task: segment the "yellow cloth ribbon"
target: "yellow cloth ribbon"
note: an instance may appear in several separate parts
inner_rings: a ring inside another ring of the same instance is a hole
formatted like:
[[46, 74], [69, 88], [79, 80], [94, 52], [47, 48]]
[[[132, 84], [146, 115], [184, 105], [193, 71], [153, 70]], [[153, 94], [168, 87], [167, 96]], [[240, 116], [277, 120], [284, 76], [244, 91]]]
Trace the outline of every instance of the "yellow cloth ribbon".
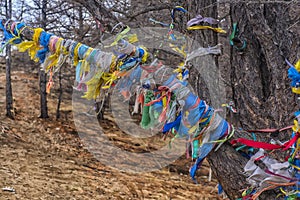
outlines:
[[[295, 69], [299, 72], [300, 72], [300, 58], [295, 65]], [[293, 93], [300, 94], [300, 88], [294, 88], [293, 86], [292, 91]]]
[[226, 31], [221, 28], [214, 28], [210, 26], [206, 26], [196, 25], [197, 26], [192, 26], [187, 28], [187, 30], [208, 30], [206, 29], [212, 30], [219, 33], [226, 33]]
[[148, 53], [147, 49], [144, 47], [139, 47], [144, 50], [144, 54], [142, 58], [141, 63], [145, 63], [147, 60], [149, 54]]
[[35, 27], [33, 36], [32, 41], [24, 41], [21, 43], [16, 45], [18, 49], [20, 52], [24, 52], [28, 50], [28, 53], [32, 61], [33, 59], [36, 63], [37, 62], [40, 60], [36, 57], [37, 51], [41, 49], [41, 47], [39, 43], [39, 38], [43, 30], [42, 28], [36, 28]]
[[78, 53], [79, 49], [82, 44], [80, 43], [79, 43], [75, 46], [74, 50], [73, 65], [76, 66], [77, 66], [77, 65], [79, 61]]
[[300, 88], [292, 88], [292, 92], [298, 94], [300, 94]]
[[47, 63], [47, 66], [45, 66], [45, 71], [47, 72], [50, 68], [55, 67], [57, 66], [60, 54], [61, 54], [61, 45], [63, 40], [62, 38], [58, 38], [58, 39], [55, 45], [55, 53], [51, 54], [53, 55], [48, 56], [44, 63]]
[[177, 75], [178, 80], [182, 80], [183, 78], [182, 73], [185, 68], [184, 65], [186, 64], [183, 62], [181, 62], [178, 67], [178, 68], [173, 71], [173, 72], [178, 74]]
[[295, 118], [294, 123], [294, 127], [293, 125], [292, 129], [294, 132], [299, 132], [299, 124], [297, 120]]
[[126, 35], [130, 30], [130, 28], [128, 25], [123, 31], [118, 34], [113, 42], [110, 46], [105, 46], [107, 47], [111, 47], [117, 45], [118, 41], [120, 41], [122, 39], [127, 38], [128, 42], [130, 43], [134, 43], [138, 41], [137, 35], [136, 34], [132, 34]]
[[111, 87], [111, 86], [116, 79], [120, 76], [118, 76], [120, 72], [115, 70], [116, 62], [116, 56], [112, 56], [112, 61], [110, 65], [110, 72], [104, 72], [101, 70], [98, 71], [92, 79], [86, 82], [87, 88], [88, 88], [87, 91], [83, 97], [84, 98], [89, 99], [87, 100], [96, 99], [100, 94], [101, 90], [104, 86], [104, 89]]
[[279, 188], [280, 190], [286, 197], [291, 195], [298, 194], [299, 194], [300, 190], [294, 190], [290, 192], [288, 192], [284, 191], [282, 187]]
[[189, 129], [188, 133], [191, 134], [195, 132], [199, 126], [199, 125], [197, 122], [196, 125], [195, 125]]
[[94, 49], [90, 47], [91, 48], [88, 48], [84, 55], [83, 59], [78, 61], [80, 62], [78, 63], [81, 63], [80, 72], [80, 76], [84, 75], [83, 74], [83, 73], [88, 72], [90, 72], [90, 63], [86, 60], [91, 53]]
[[170, 43], [171, 44], [169, 44], [172, 49], [176, 52], [180, 54], [185, 58], [186, 58], [187, 54], [186, 55], [185, 48], [187, 46], [183, 45], [180, 49], [179, 47], [175, 45]]
[[103, 85], [102, 89], [109, 89], [112, 85], [114, 82], [114, 81], [118, 79], [117, 72], [112, 72], [114, 73], [104, 73], [102, 77], [102, 78], [104, 81], [104, 87]]
[[295, 65], [296, 70], [299, 72], [300, 72], [300, 58]]
[[127, 39], [129, 43], [133, 43], [138, 42], [138, 38], [136, 34], [130, 34], [124, 37], [127, 38]]
[[296, 147], [292, 155], [292, 158], [293, 160], [300, 149], [300, 139], [298, 139], [297, 142]]
[[104, 72], [102, 71], [98, 71], [92, 79], [87, 82], [86, 83], [87, 87], [87, 91], [83, 97], [84, 98], [89, 99], [87, 100], [95, 99], [100, 95], [100, 91], [101, 87], [104, 82], [102, 78], [102, 76]]

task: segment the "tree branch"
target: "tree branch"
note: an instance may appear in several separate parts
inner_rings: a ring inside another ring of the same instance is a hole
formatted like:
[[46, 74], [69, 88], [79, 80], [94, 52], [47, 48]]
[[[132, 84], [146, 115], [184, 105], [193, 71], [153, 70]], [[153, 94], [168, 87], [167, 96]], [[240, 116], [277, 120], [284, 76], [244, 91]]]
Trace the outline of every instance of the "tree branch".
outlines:
[[288, 1], [259, 1], [260, 0], [256, 1], [250, 1], [244, 0], [236, 1], [228, 0], [224, 0], [226, 1], [221, 1], [213, 3], [207, 6], [200, 8], [200, 10], [204, 10], [215, 6], [221, 4], [227, 4], [225, 3], [234, 4], [244, 3], [249, 4], [276, 4], [274, 3], [281, 4], [289, 4], [296, 3], [296, 0]]
[[119, 13], [124, 15], [128, 18], [134, 18], [140, 15], [153, 11], [158, 11], [166, 9], [170, 9], [174, 7], [173, 6], [172, 4], [161, 4], [159, 5], [149, 6], [144, 9], [134, 13], [127, 13], [123, 11], [121, 11], [118, 9], [112, 8], [111, 11]]

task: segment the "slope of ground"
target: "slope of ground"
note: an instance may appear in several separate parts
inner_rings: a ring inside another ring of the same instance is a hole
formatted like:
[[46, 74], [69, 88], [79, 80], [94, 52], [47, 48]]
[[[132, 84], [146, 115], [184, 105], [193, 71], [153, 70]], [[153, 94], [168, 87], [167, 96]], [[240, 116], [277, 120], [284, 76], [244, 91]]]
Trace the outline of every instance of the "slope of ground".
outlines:
[[[39, 110], [38, 79], [37, 74], [15, 69], [12, 73], [14, 103], [16, 118], [12, 120], [5, 117], [5, 70], [3, 66], [0, 70], [0, 174], [0, 199], [124, 199], [219, 199], [216, 188], [217, 182], [213, 179], [210, 183], [207, 178], [209, 171], [206, 163], [198, 174], [198, 180], [201, 184], [197, 185], [192, 182], [188, 174], [188, 166], [177, 163], [190, 163], [185, 160], [180, 160], [171, 166], [158, 171], [140, 174], [121, 172], [110, 168], [97, 161], [85, 148], [76, 131], [73, 121], [71, 112], [72, 108], [70, 99], [64, 99], [62, 106], [62, 119], [55, 121], [56, 99], [54, 94], [49, 95], [49, 119], [43, 120], [38, 118]], [[16, 192], [4, 191], [5, 186], [13, 188]], [[107, 128], [113, 127], [111, 121], [106, 120]], [[112, 128], [111, 132], [118, 131]], [[119, 142], [125, 139], [119, 138]], [[124, 140], [120, 145], [125, 144]]]

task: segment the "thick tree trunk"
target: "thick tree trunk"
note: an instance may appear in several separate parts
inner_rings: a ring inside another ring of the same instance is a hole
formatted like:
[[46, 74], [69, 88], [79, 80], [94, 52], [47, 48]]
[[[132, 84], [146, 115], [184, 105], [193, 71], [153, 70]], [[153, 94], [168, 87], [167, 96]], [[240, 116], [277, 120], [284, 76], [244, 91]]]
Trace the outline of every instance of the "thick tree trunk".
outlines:
[[[226, 37], [207, 31], [192, 33], [195, 39], [204, 47], [216, 45], [218, 42], [223, 44], [224, 53], [216, 62], [223, 77], [230, 87], [226, 87], [227, 95], [227, 101], [233, 100], [237, 106], [239, 112], [237, 117], [238, 121], [234, 122], [234, 125], [248, 129], [263, 128], [279, 128], [292, 123], [292, 113], [297, 110], [294, 96], [290, 90], [289, 82], [287, 78], [287, 67], [284, 61], [286, 57], [293, 63], [300, 57], [299, 32], [299, 26], [296, 24], [298, 19], [295, 13], [299, 12], [299, 5], [294, 0], [294, 4], [282, 3], [251, 4], [243, 3], [234, 3], [218, 5], [218, 1], [214, 0], [206, 0], [204, 1], [189, 1], [187, 7], [191, 18], [198, 14], [216, 18], [225, 16], [225, 21], [222, 25], [223, 28], [231, 27], [234, 22], [238, 22], [241, 36], [247, 40], [247, 47], [243, 52], [239, 52], [229, 45], [229, 32]], [[235, 151], [235, 150], [228, 142], [216, 152], [211, 153], [208, 160], [213, 170], [213, 173], [219, 181], [230, 199], [235, 199], [241, 196], [241, 189], [247, 188], [246, 176], [243, 173], [243, 168], [248, 160]], [[210, 97], [205, 88], [197, 88], [200, 85], [205, 85], [201, 79], [192, 70], [192, 82], [202, 98]], [[261, 199], [275, 199], [276, 195], [274, 191], [262, 193]], [[270, 138], [258, 135], [258, 140], [269, 142]], [[245, 137], [245, 133], [237, 130], [235, 137]], [[282, 135], [280, 139], [285, 138]], [[291, 16], [295, 16], [293, 20]]]
[[292, 123], [292, 113], [297, 111], [295, 97], [290, 90], [289, 81], [287, 78], [287, 71], [288, 67], [285, 62], [285, 58], [289, 59], [293, 64], [300, 57], [299, 44], [300, 39], [299, 30], [299, 24], [291, 28], [291, 26], [298, 21], [296, 13], [300, 9], [299, 4], [294, 1], [294, 3], [277, 3], [255, 4], [248, 4], [244, 3], [234, 4], [230, 5], [230, 19], [231, 23], [238, 22], [241, 35], [247, 40], [248, 45], [243, 54], [239, 54], [235, 49], [231, 49], [229, 65], [232, 71], [231, 75], [232, 89], [232, 97], [236, 104], [239, 111], [241, 124], [246, 128], [265, 127], [269, 127], [278, 128]]
[[[219, 182], [223, 188], [225, 193], [231, 200], [235, 200], [241, 197], [242, 192], [250, 186], [245, 179], [247, 178], [244, 172], [244, 167], [248, 160], [235, 150], [229, 142], [224, 143], [216, 152], [212, 151], [207, 158], [210, 165], [212, 169], [213, 175]], [[260, 199], [276, 199], [277, 193], [271, 190], [263, 193], [260, 195]], [[235, 134], [233, 139], [239, 138], [243, 138], [252, 139], [249, 133], [240, 130], [236, 130]]]
[[[218, 179], [219, 182], [222, 186], [225, 192], [230, 199], [236, 199], [241, 197], [241, 191], [249, 186], [246, 181], [246, 177], [243, 171], [243, 167], [247, 164], [247, 159], [242, 156], [228, 143], [225, 143], [217, 152], [213, 152], [209, 155], [208, 160], [213, 172], [214, 177]], [[197, 1], [190, 1], [187, 6], [189, 13], [189, 18], [192, 18], [199, 14], [203, 16], [207, 16], [215, 18], [218, 18], [218, 11], [217, 0], [206, 0], [201, 2]], [[210, 94], [205, 82], [198, 70], [194, 68], [191, 72], [190, 82], [198, 93], [199, 97], [209, 101], [209, 97], [213, 94]], [[218, 36], [216, 32], [210, 31], [197, 31], [190, 33], [194, 39], [197, 40], [202, 47], [206, 47], [213, 46], [218, 44]], [[236, 131], [234, 138], [245, 137], [245, 133], [241, 131]], [[218, 59], [216, 56], [214, 60], [218, 69], [217, 73], [220, 73], [220, 69], [218, 65]], [[225, 46], [229, 42], [225, 40], [221, 42]], [[216, 78], [219, 77], [218, 74], [213, 74]], [[208, 6], [212, 6], [206, 9], [201, 9]]]

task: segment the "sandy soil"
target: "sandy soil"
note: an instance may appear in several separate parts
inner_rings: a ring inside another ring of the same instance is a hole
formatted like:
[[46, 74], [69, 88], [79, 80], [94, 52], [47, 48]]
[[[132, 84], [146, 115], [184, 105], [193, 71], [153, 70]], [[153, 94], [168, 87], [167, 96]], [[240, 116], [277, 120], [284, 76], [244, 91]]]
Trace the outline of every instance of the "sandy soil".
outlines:
[[[192, 164], [184, 158], [177, 161], [170, 166], [157, 171], [142, 174], [122, 172], [103, 165], [88, 152], [77, 134], [72, 117], [71, 98], [65, 98], [62, 105], [62, 117], [59, 121], [55, 119], [56, 99], [53, 93], [49, 96], [49, 119], [43, 120], [38, 118], [39, 114], [38, 78], [37, 74], [30, 74], [23, 71], [13, 71], [12, 75], [13, 85], [14, 103], [16, 118], [12, 120], [5, 117], [5, 72], [3, 66], [0, 70], [0, 155], [0, 199], [125, 199], [222, 199], [217, 195], [216, 180], [209, 182], [207, 177], [209, 172], [206, 162], [198, 174], [199, 186], [193, 183], [188, 174], [188, 165]], [[118, 131], [107, 118], [102, 123], [106, 124], [107, 129], [114, 133], [114, 137], [118, 138]], [[120, 145], [127, 145], [128, 138], [119, 138]], [[16, 192], [4, 191], [3, 187], [12, 187]]]

